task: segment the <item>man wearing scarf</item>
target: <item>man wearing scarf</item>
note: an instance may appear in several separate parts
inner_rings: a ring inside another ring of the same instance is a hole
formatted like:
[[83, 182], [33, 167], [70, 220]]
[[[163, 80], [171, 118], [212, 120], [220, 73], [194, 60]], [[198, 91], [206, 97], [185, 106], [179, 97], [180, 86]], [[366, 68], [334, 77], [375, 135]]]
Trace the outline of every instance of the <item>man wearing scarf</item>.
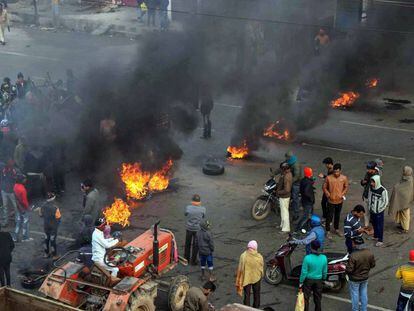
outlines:
[[236, 276], [236, 286], [237, 292], [241, 297], [244, 292], [243, 304], [249, 306], [250, 306], [250, 298], [251, 290], [253, 290], [253, 308], [260, 308], [260, 286], [261, 280], [264, 274], [264, 263], [263, 258], [261, 254], [257, 252], [258, 245], [256, 241], [253, 240], [248, 243], [247, 250], [242, 253], [240, 257], [239, 263]]
[[409, 166], [404, 166], [403, 171], [402, 177], [400, 182], [394, 186], [390, 200], [389, 215], [394, 214], [395, 222], [401, 226], [401, 233], [408, 233], [410, 222], [410, 209], [414, 204], [414, 190], [413, 173], [413, 169]]

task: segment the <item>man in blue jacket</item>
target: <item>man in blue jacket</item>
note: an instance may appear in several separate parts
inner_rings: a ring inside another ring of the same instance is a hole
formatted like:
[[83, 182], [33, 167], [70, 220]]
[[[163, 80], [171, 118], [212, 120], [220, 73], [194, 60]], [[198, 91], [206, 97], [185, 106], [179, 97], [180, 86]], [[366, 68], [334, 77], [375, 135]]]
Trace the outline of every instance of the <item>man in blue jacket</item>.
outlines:
[[318, 241], [320, 245], [320, 249], [323, 250], [324, 243], [325, 239], [325, 231], [323, 227], [321, 226], [321, 222], [320, 217], [316, 215], [312, 215], [311, 218], [311, 226], [312, 228], [304, 239], [298, 240], [300, 239], [294, 239], [288, 243], [302, 245], [306, 245], [306, 254], [310, 254], [311, 252], [311, 245], [310, 245], [312, 241], [316, 240]]

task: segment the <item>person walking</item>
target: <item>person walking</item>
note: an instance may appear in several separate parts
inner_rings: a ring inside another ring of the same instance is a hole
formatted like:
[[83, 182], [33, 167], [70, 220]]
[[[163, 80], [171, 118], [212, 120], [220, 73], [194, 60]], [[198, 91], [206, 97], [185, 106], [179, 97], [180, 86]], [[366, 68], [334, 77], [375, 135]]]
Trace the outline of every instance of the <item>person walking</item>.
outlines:
[[29, 231], [30, 209], [27, 195], [27, 191], [25, 186], [26, 182], [26, 177], [23, 175], [18, 175], [16, 182], [14, 186], [14, 192], [16, 199], [17, 207], [15, 211], [15, 221], [16, 223], [14, 241], [15, 242], [19, 241], [19, 234], [22, 230], [22, 242], [32, 241], [33, 239], [29, 237]]
[[212, 97], [209, 93], [209, 92], [205, 91], [205, 94], [202, 95], [201, 102], [200, 111], [202, 115], [203, 119], [203, 134], [202, 138], [211, 138], [211, 125], [210, 114], [214, 106], [214, 103]]
[[322, 310], [321, 306], [323, 283], [327, 276], [328, 265], [327, 264], [327, 257], [319, 252], [321, 246], [318, 240], [315, 240], [310, 243], [310, 248], [311, 252], [305, 256], [303, 261], [302, 266], [299, 283], [300, 283], [299, 288], [304, 290], [303, 291], [305, 299], [305, 311], [310, 310], [309, 305], [310, 298], [312, 293], [315, 307], [315, 311], [320, 311]]
[[[409, 255], [409, 262], [403, 265], [399, 266], [397, 270], [395, 275], [397, 279], [402, 280], [402, 284], [400, 290], [398, 298], [396, 311], [405, 311], [407, 304], [414, 292], [414, 250], [410, 250]], [[411, 308], [407, 310], [412, 310]]]
[[213, 268], [214, 270], [213, 261], [214, 243], [212, 235], [210, 231], [210, 222], [207, 220], [201, 222], [200, 229], [197, 233], [197, 245], [199, 250], [199, 254], [201, 270], [201, 280], [205, 280], [206, 265], [208, 268], [209, 272], [208, 281], [215, 281], [215, 278], [213, 274]]
[[388, 214], [390, 215], [394, 215], [394, 219], [396, 223], [400, 226], [400, 233], [408, 233], [410, 225], [410, 210], [414, 205], [414, 192], [413, 169], [409, 166], [404, 166], [400, 182], [396, 184], [393, 188], [391, 196]]
[[336, 163], [333, 167], [333, 174], [326, 177], [323, 187], [324, 194], [326, 195], [328, 201], [327, 208], [327, 217], [325, 227], [327, 233], [327, 237], [330, 238], [331, 224], [333, 218], [334, 220], [334, 231], [331, 233], [335, 233], [339, 236], [343, 236], [342, 235], [339, 230], [340, 215], [345, 197], [348, 191], [349, 185], [348, 178], [341, 173], [342, 168], [340, 163]]
[[98, 190], [94, 186], [92, 180], [88, 178], [81, 184], [81, 190], [83, 193], [83, 210], [82, 219], [87, 215], [91, 215], [93, 223], [101, 217], [102, 210], [100, 194]]
[[370, 187], [368, 195], [368, 203], [370, 214], [371, 221], [373, 225], [374, 233], [374, 238], [378, 242], [374, 245], [381, 248], [384, 244], [383, 241], [384, 219], [384, 212], [389, 202], [387, 190], [381, 185], [380, 175], [374, 175], [371, 179], [370, 183]]
[[240, 296], [244, 296], [243, 300], [243, 304], [249, 306], [251, 305], [250, 302], [251, 291], [253, 291], [253, 308], [260, 308], [260, 287], [261, 280], [264, 274], [264, 263], [262, 255], [257, 251], [258, 247], [258, 243], [254, 240], [253, 240], [248, 243], [247, 248], [240, 256], [239, 263], [236, 275], [236, 286], [237, 292]]
[[12, 259], [12, 252], [15, 246], [11, 234], [8, 232], [1, 231], [0, 227], [0, 286], [11, 286], [10, 266]]
[[2, 206], [2, 215], [3, 217], [1, 225], [4, 227], [8, 226], [9, 216], [9, 210], [14, 212], [17, 208], [17, 204], [16, 199], [14, 192], [14, 186], [16, 181], [17, 175], [17, 171], [14, 165], [14, 160], [8, 159], [6, 166], [2, 170], [1, 177], [1, 181], [0, 185], [3, 205]]
[[292, 178], [291, 201], [292, 199], [291, 205], [293, 216], [292, 221], [294, 222], [299, 219], [299, 200], [300, 186], [300, 182], [302, 178], [302, 170], [297, 158], [292, 151], [290, 151], [285, 154], [285, 158], [288, 165], [290, 166], [290, 170], [292, 174]]
[[8, 15], [6, 8], [5, 8], [3, 3], [0, 3], [0, 44], [4, 45], [6, 44], [5, 37], [5, 32], [6, 26], [9, 32], [10, 32], [9, 18]]
[[[61, 215], [60, 210], [58, 206], [55, 201], [56, 197], [55, 193], [48, 193], [48, 197], [46, 201], [42, 205], [39, 209], [39, 215], [43, 218], [43, 222], [45, 238], [44, 242], [45, 244], [45, 252], [44, 257], [47, 258], [51, 257], [55, 260], [58, 258], [57, 253], [57, 240], [58, 228], [61, 221]], [[50, 253], [50, 247], [53, 250]]]
[[[360, 183], [363, 188], [362, 200], [367, 203], [366, 204], [367, 209], [369, 212], [368, 201], [368, 195], [370, 187], [370, 182], [371, 178], [375, 175], [378, 175], [379, 169], [375, 166], [377, 165], [375, 161], [369, 161], [367, 164], [366, 169], [366, 173], [363, 179], [362, 179]], [[364, 226], [368, 227], [370, 224], [370, 213], [366, 213], [364, 219]]]
[[313, 210], [315, 201], [315, 193], [313, 173], [312, 169], [309, 167], [304, 167], [304, 178], [300, 182], [300, 187], [301, 201], [303, 209], [303, 215], [301, 220], [297, 223], [296, 231], [300, 231], [306, 224], [310, 219], [311, 215], [313, 214]]
[[206, 311], [210, 310], [208, 301], [208, 297], [216, 290], [216, 286], [212, 281], [207, 281], [201, 288], [197, 287], [192, 287], [187, 291], [186, 296], [184, 302], [183, 311]]
[[281, 171], [281, 175], [277, 183], [276, 190], [276, 195], [278, 196], [281, 216], [281, 223], [280, 227], [282, 233], [290, 233], [289, 205], [292, 188], [292, 174], [290, 170], [290, 166], [285, 161], [280, 165]]
[[347, 248], [348, 254], [352, 254], [352, 239], [356, 237], [362, 237], [362, 235], [365, 231], [361, 224], [361, 220], [365, 214], [365, 208], [360, 204], [355, 206], [351, 212], [346, 215], [344, 222], [344, 229], [345, 243]]
[[[333, 168], [334, 162], [333, 164], [333, 159], [329, 157], [326, 157], [322, 162], [325, 166], [327, 170], [327, 173], [325, 174], [321, 173], [320, 172], [318, 176], [323, 179], [325, 180], [327, 176], [332, 175], [333, 173]], [[326, 196], [324, 192], [323, 193], [321, 201], [322, 215], [322, 216], [325, 222], [326, 221], [327, 215], [327, 205], [328, 201]]]
[[346, 267], [346, 273], [349, 279], [349, 289], [351, 297], [352, 307], [352, 311], [367, 311], [368, 299], [368, 285], [369, 271], [375, 267], [375, 257], [369, 249], [364, 247], [364, 240], [358, 236], [352, 239], [353, 250], [349, 257]]
[[193, 194], [191, 205], [188, 205], [185, 210], [186, 222], [186, 228], [185, 249], [184, 256], [188, 262], [192, 265], [197, 265], [198, 248], [197, 241], [197, 233], [200, 229], [201, 221], [205, 218], [206, 212], [206, 208], [201, 205], [201, 197], [197, 194]]

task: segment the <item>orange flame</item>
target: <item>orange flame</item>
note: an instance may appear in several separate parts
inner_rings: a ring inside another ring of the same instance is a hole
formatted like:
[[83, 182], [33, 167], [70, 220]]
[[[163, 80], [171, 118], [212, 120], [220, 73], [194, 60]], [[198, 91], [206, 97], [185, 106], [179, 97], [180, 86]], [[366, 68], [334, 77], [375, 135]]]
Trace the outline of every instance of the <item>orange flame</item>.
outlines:
[[341, 93], [340, 92], [340, 97], [336, 99], [331, 101], [331, 105], [333, 108], [337, 108], [348, 107], [352, 106], [355, 101], [359, 98], [360, 94], [355, 92], [349, 91], [351, 92]]
[[103, 213], [108, 224], [118, 223], [124, 227], [128, 225], [129, 225], [129, 218], [131, 214], [128, 204], [121, 199], [117, 198], [114, 198], [114, 202], [110, 207], [106, 207], [106, 208], [103, 212]]
[[249, 153], [249, 149], [248, 149], [246, 140], [244, 140], [242, 145], [240, 146], [230, 146], [227, 148], [227, 152], [228, 152], [231, 158], [236, 159], [241, 159], [246, 157]]
[[270, 124], [265, 130], [264, 129], [263, 136], [267, 137], [274, 138], [282, 140], [286, 140], [286, 141], [290, 139], [290, 133], [286, 128], [282, 133], [278, 127], [280, 121], [275, 121], [277, 122]]
[[375, 88], [377, 85], [378, 87], [379, 79], [373, 78], [372, 79], [368, 79], [366, 82], [366, 86], [369, 88]]
[[170, 158], [166, 163], [161, 169], [152, 173], [143, 170], [140, 162], [131, 164], [129, 163], [123, 163], [122, 168], [120, 173], [122, 181], [125, 185], [126, 193], [128, 198], [137, 199], [142, 199], [150, 193], [148, 192], [156, 192], [165, 190], [169, 185], [169, 178], [168, 174], [174, 162]]

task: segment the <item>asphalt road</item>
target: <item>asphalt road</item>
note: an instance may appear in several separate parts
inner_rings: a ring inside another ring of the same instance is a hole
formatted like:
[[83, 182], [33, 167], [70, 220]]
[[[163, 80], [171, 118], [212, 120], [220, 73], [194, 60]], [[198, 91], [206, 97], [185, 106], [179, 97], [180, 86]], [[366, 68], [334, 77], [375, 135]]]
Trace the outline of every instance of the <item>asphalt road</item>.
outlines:
[[[259, 251], [266, 256], [272, 253], [281, 243], [284, 237], [277, 233], [275, 226], [278, 221], [273, 215], [262, 222], [254, 222], [250, 216], [250, 208], [268, 177], [268, 168], [279, 164], [287, 150], [293, 150], [298, 156], [300, 162], [313, 167], [315, 172], [324, 171], [320, 160], [329, 155], [342, 164], [344, 172], [351, 180], [351, 188], [342, 213], [348, 212], [355, 204], [360, 203], [361, 191], [359, 180], [363, 177], [366, 161], [380, 157], [385, 161], [383, 184], [389, 189], [400, 179], [401, 166], [414, 162], [413, 146], [414, 128], [409, 124], [403, 124], [398, 120], [414, 118], [413, 105], [407, 105], [401, 110], [388, 110], [382, 102], [381, 97], [413, 98], [411, 94], [382, 94], [379, 89], [368, 101], [361, 100], [352, 111], [331, 111], [328, 119], [319, 126], [297, 135], [296, 141], [290, 144], [282, 142], [264, 142], [251, 161], [232, 161], [225, 158], [225, 151], [232, 134], [235, 120], [240, 110], [241, 101], [232, 97], [218, 98], [212, 114], [213, 138], [207, 141], [200, 139], [201, 129], [190, 136], [176, 136], [184, 152], [183, 158], [176, 163], [174, 180], [169, 191], [158, 195], [134, 209], [130, 227], [125, 230], [125, 236], [130, 239], [141, 233], [158, 219], [162, 220], [162, 225], [175, 231], [179, 242], [183, 246], [185, 233], [183, 211], [193, 193], [199, 193], [208, 212], [208, 217], [212, 222], [216, 245], [215, 264], [219, 287], [211, 300], [217, 307], [227, 303], [241, 301], [234, 289], [234, 275], [239, 256], [249, 240], [256, 239], [259, 243]], [[8, 45], [0, 48], [0, 73], [14, 78], [18, 70], [33, 77], [42, 77], [48, 70], [55, 78], [62, 77], [66, 68], [74, 68], [80, 75], [96, 64], [112, 61], [126, 62], [136, 56], [136, 42], [123, 38], [97, 37], [76, 33], [56, 33], [25, 28], [13, 28]], [[379, 249], [367, 242], [377, 258], [377, 266], [372, 272], [369, 285], [369, 303], [372, 310], [394, 310], [400, 284], [394, 277], [396, 267], [407, 260], [408, 251], [411, 247], [411, 233], [405, 237], [397, 234], [391, 219], [387, 217], [385, 233], [386, 247]], [[63, 201], [63, 221], [60, 233], [62, 237], [69, 237], [74, 233], [73, 224], [79, 213], [81, 199], [77, 175], [69, 175], [68, 189]], [[31, 227], [35, 241], [29, 243], [17, 245], [13, 262], [14, 286], [18, 287], [17, 269], [35, 261], [41, 256], [40, 221], [34, 215]], [[288, 283], [275, 287], [263, 283], [262, 294], [262, 306], [270, 305], [276, 310], [293, 310], [296, 292], [295, 284]], [[350, 309], [348, 290], [338, 294], [327, 293], [323, 300], [323, 309], [341, 311]], [[201, 162], [209, 156], [219, 157], [226, 165], [226, 174], [212, 178], [201, 173]], [[177, 272], [189, 275], [193, 284], [200, 284], [197, 267], [180, 267]], [[328, 242], [326, 248], [332, 251], [344, 251], [343, 239], [335, 238], [332, 242]], [[70, 241], [62, 238], [60, 248], [66, 249]], [[317, 201], [321, 196], [321, 182], [317, 182]], [[303, 252], [294, 255], [293, 262], [299, 262]], [[165, 308], [162, 300], [159, 305], [160, 310]], [[321, 208], [316, 204], [316, 212]]]

